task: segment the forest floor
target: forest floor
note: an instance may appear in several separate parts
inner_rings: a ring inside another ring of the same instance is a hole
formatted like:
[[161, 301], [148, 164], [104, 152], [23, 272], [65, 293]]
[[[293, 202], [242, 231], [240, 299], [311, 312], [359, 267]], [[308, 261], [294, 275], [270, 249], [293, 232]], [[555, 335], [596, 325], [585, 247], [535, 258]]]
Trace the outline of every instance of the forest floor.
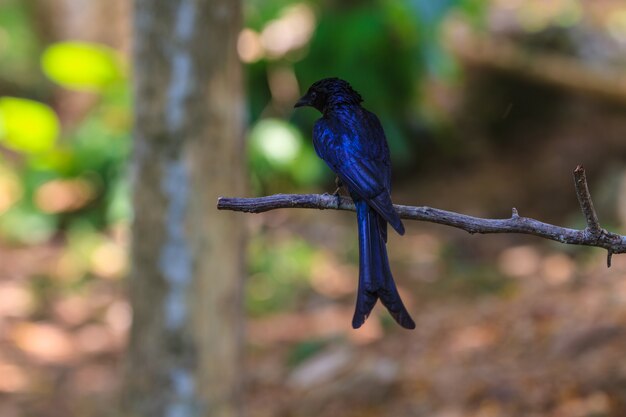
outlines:
[[[361, 330], [350, 329], [356, 279], [354, 232], [350, 213], [303, 211], [296, 213], [277, 212], [253, 219], [253, 233], [261, 234], [270, 246], [303, 234], [315, 252], [304, 285], [294, 289], [289, 302], [274, 306], [271, 312], [250, 314], [247, 326], [246, 399], [249, 416], [375, 416], [494, 417], [498, 416], [593, 417], [621, 417], [626, 415], [626, 330], [626, 257], [614, 256], [612, 268], [607, 269], [603, 250], [569, 248], [527, 237], [497, 236], [473, 236], [440, 226], [411, 223], [405, 237], [390, 236], [389, 251], [393, 270], [403, 296], [418, 325], [414, 332], [399, 328], [379, 305]], [[112, 415], [121, 379], [121, 366], [131, 319], [123, 279], [94, 278], [86, 282], [60, 283], [58, 269], [64, 267], [62, 243], [51, 243], [34, 247], [1, 249], [0, 314], [0, 417]], [[320, 230], [320, 217], [338, 227]]]

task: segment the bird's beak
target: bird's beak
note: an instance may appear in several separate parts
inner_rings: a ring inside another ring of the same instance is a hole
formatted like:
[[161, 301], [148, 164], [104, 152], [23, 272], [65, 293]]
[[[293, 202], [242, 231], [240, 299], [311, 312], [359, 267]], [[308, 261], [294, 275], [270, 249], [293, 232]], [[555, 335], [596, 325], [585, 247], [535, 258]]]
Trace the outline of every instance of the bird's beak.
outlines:
[[294, 108], [302, 107], [311, 105], [308, 95], [305, 95], [302, 97], [295, 103]]

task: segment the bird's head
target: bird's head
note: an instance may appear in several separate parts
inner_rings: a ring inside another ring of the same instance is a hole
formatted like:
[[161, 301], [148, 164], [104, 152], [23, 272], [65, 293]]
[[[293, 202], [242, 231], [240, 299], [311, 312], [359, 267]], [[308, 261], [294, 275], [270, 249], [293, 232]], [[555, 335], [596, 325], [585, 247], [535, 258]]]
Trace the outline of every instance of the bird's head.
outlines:
[[313, 107], [323, 113], [330, 107], [343, 104], [360, 104], [363, 100], [359, 94], [353, 89], [348, 82], [337, 78], [326, 78], [313, 83], [305, 95], [298, 100], [294, 107], [301, 107], [308, 106]]

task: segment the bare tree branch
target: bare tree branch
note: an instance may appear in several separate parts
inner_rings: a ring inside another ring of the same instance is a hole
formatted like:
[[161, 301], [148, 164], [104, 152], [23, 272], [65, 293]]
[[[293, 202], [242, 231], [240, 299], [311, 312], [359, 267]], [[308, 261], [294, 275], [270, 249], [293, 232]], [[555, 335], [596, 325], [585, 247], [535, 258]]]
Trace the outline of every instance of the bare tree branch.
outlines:
[[[609, 268], [612, 254], [626, 253], [626, 237], [613, 233], [601, 228], [590, 195], [583, 166], [578, 166], [574, 172], [575, 186], [581, 208], [587, 222], [587, 227], [582, 230], [561, 227], [518, 215], [517, 209], [513, 208], [511, 217], [504, 219], [486, 219], [424, 206], [420, 207], [401, 205], [393, 205], [402, 219], [425, 221], [455, 227], [471, 233], [517, 233], [533, 235], [567, 244], [588, 246], [604, 248], [608, 251], [607, 264]], [[345, 210], [355, 211], [355, 207], [351, 199], [327, 194], [310, 194], [306, 195], [296, 194], [279, 194], [270, 196], [255, 198], [235, 198], [219, 197], [217, 205], [217, 209], [254, 213], [258, 213], [281, 208], [303, 208]]]
[[576, 167], [573, 173], [574, 175], [575, 187], [581, 209], [586, 219], [587, 227], [590, 233], [594, 235], [597, 235], [601, 233], [601, 229], [598, 218], [593, 205], [587, 183], [585, 172], [583, 167], [580, 165]]

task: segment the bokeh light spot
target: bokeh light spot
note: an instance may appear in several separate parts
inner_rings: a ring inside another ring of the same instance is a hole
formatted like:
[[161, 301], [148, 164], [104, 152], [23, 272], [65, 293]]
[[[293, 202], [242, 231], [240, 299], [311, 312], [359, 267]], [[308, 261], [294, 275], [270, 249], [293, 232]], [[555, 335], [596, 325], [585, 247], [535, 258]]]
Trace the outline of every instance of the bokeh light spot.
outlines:
[[613, 13], [609, 15], [606, 24], [607, 28], [612, 37], [621, 42], [626, 42], [626, 9], [622, 9]]
[[79, 42], [64, 42], [51, 45], [44, 53], [41, 62], [43, 71], [51, 80], [65, 87], [90, 91], [100, 91], [114, 81], [120, 78], [122, 73], [121, 66], [117, 54], [114, 50], [103, 45]]
[[18, 177], [10, 171], [0, 170], [0, 214], [6, 211], [21, 198], [23, 190]]
[[251, 146], [271, 163], [278, 165], [287, 165], [295, 160], [301, 149], [302, 145], [302, 139], [300, 133], [293, 127], [284, 121], [276, 119], [264, 119], [255, 125], [250, 134]]
[[33, 311], [35, 304], [33, 296], [26, 286], [17, 282], [5, 282], [0, 284], [0, 318], [7, 317], [24, 317], [28, 315]]
[[537, 272], [540, 261], [540, 257], [536, 249], [531, 246], [519, 246], [517, 247], [509, 248], [502, 251], [498, 261], [499, 269], [506, 275], [517, 278], [527, 277]]
[[38, 208], [46, 213], [60, 213], [74, 211], [83, 207], [95, 197], [95, 190], [91, 183], [83, 179], [58, 179], [47, 182], [42, 185], [36, 190], [35, 197], [35, 201]]
[[269, 22], [265, 27], [261, 33], [261, 43], [270, 58], [278, 58], [293, 50], [301, 48], [309, 42], [314, 31], [316, 22], [313, 10], [307, 4], [301, 3], [286, 7], [280, 18]]
[[0, 102], [0, 139], [7, 147], [19, 152], [32, 153], [37, 153], [50, 150], [54, 145], [60, 130], [58, 118], [50, 107], [37, 101], [12, 97], [1, 97]]
[[104, 278], [111, 279], [121, 278], [126, 271], [127, 265], [127, 258], [126, 253], [121, 246], [112, 242], [105, 242], [98, 246], [91, 254], [91, 268], [94, 273]]
[[47, 363], [62, 363], [70, 361], [74, 358], [76, 351], [72, 339], [69, 334], [56, 325], [45, 323], [21, 323], [13, 329], [11, 337], [17, 347], [24, 352], [38, 360]]
[[0, 379], [0, 392], [9, 393], [13, 393], [25, 391], [28, 387], [29, 383], [27, 374], [23, 369], [9, 363], [0, 362], [0, 375], [2, 376]]
[[257, 61], [264, 57], [264, 51], [261, 43], [259, 34], [255, 31], [246, 27], [240, 32], [237, 43], [237, 51], [242, 62], [247, 63], [252, 63]]

